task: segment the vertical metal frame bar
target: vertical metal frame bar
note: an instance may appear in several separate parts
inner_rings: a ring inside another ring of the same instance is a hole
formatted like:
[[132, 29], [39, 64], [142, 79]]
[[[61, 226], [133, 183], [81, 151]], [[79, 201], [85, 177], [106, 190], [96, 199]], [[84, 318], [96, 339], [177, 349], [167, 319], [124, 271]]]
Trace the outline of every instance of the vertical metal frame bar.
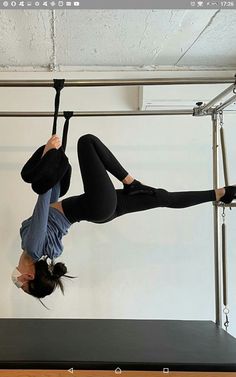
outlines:
[[[218, 205], [214, 205], [213, 208], [214, 233], [214, 256], [215, 278], [215, 323], [221, 327], [222, 327], [222, 315], [221, 311], [222, 305], [221, 279], [221, 269], [219, 251], [219, 209]], [[219, 180], [218, 173], [219, 169], [218, 162], [219, 164], [218, 141], [219, 132], [218, 127], [218, 115], [214, 112], [212, 115], [212, 121], [213, 143], [213, 185], [214, 189], [217, 189]]]

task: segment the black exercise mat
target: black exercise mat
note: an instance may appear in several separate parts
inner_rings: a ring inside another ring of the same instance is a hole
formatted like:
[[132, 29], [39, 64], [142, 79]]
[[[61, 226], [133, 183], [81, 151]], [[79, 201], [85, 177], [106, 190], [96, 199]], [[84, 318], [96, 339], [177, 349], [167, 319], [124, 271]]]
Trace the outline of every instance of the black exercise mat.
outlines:
[[70, 368], [79, 369], [114, 370], [119, 367], [123, 370], [148, 370], [159, 371], [167, 367], [171, 371], [236, 371], [236, 339], [211, 321], [152, 320], [118, 319], [5, 319], [0, 319], [0, 369], [62, 369], [66, 370]]

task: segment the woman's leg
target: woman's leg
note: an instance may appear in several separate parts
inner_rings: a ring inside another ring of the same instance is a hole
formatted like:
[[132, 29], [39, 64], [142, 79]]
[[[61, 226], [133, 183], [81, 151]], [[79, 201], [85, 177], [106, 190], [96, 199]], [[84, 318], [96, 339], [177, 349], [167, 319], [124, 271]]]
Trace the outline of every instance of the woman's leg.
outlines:
[[117, 198], [115, 189], [111, 180], [107, 172], [108, 171], [119, 180], [122, 181], [128, 176], [128, 172], [123, 168], [119, 162], [107, 147], [102, 143], [100, 139], [95, 136], [90, 134], [86, 134], [79, 138], [77, 148], [79, 161], [84, 188], [84, 194], [79, 196], [72, 197], [62, 200], [62, 207], [67, 218], [72, 222], [83, 220], [99, 222], [105, 220], [113, 214], [117, 205]]
[[163, 189], [147, 186], [145, 187], [150, 187], [150, 194], [143, 193], [132, 195], [126, 194], [124, 190], [116, 189], [117, 195], [117, 208], [114, 214], [108, 221], [112, 220], [116, 217], [129, 213], [147, 210], [159, 207], [163, 207], [179, 209], [197, 205], [208, 202], [216, 201], [216, 194], [215, 190], [197, 191], [175, 192], [169, 192]]
[[[81, 137], [78, 142], [78, 154], [85, 194], [80, 195], [67, 198], [62, 201], [62, 207], [65, 214], [71, 223], [78, 221], [84, 220], [101, 223], [109, 221], [118, 216], [128, 213], [146, 210], [158, 207], [183, 208], [196, 205], [207, 202], [218, 200], [224, 195], [224, 188], [218, 190], [175, 192], [169, 192], [163, 189], [142, 185], [135, 180], [132, 186], [133, 179], [121, 165], [108, 148], [94, 135], [88, 134]], [[124, 183], [124, 189], [115, 189], [107, 173], [107, 170], [117, 178]], [[136, 192], [133, 196], [131, 191]]]

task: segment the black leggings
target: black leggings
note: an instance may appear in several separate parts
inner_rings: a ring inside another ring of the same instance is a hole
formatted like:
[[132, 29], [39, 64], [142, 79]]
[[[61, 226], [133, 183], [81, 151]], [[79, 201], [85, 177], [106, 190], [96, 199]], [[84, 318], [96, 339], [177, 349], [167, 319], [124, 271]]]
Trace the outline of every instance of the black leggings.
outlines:
[[158, 207], [179, 208], [183, 208], [200, 204], [205, 202], [216, 201], [215, 190], [203, 191], [181, 192], [169, 192], [160, 188], [154, 188], [154, 195], [140, 193], [133, 195], [129, 195], [122, 189], [115, 189], [107, 171], [121, 181], [125, 178], [128, 174], [108, 148], [102, 143], [100, 139], [91, 134], [86, 134], [79, 138], [77, 146], [78, 155], [81, 172], [84, 188], [84, 194], [77, 196], [68, 197], [62, 201], [62, 205], [65, 215], [71, 223], [78, 222], [82, 220], [97, 223], [104, 223], [124, 214], [146, 210]]

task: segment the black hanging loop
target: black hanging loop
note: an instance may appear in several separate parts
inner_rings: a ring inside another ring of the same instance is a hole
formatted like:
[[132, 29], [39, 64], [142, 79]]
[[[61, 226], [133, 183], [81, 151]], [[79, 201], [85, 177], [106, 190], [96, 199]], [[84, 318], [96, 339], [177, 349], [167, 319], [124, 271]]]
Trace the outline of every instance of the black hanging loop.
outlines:
[[54, 88], [56, 89], [56, 93], [54, 107], [55, 108], [54, 115], [53, 127], [52, 131], [52, 135], [56, 134], [57, 128], [57, 120], [59, 109], [60, 97], [60, 93], [63, 88], [64, 88], [64, 84], [65, 80], [63, 79], [54, 79]]
[[[62, 146], [58, 149], [53, 148], [47, 152], [44, 156], [42, 156], [45, 146], [45, 144], [36, 150], [36, 151], [27, 162], [24, 166], [21, 172], [21, 175], [24, 181], [31, 183], [33, 191], [40, 195], [46, 192], [58, 182], [61, 184], [60, 196], [64, 195], [67, 191], [70, 185], [71, 167], [68, 159], [64, 152]], [[56, 89], [55, 104], [54, 120], [53, 124], [52, 135], [56, 134], [57, 128], [57, 118], [59, 109], [60, 97], [60, 92], [64, 85], [64, 79], [54, 79], [54, 88]], [[69, 122], [69, 118], [74, 114], [71, 111], [67, 116], [64, 132], [64, 137], [63, 146], [66, 147], [67, 135]]]
[[69, 125], [69, 121], [70, 119], [73, 115], [74, 114], [73, 111], [64, 111], [63, 113], [66, 120], [64, 126], [63, 131], [62, 144], [62, 148], [64, 151], [64, 152], [66, 151], [67, 139], [68, 129]]
[[[69, 162], [68, 163], [68, 167], [65, 173], [61, 179], [60, 184], [60, 197], [65, 195], [68, 190], [70, 186], [71, 175], [72, 173], [72, 168]], [[68, 131], [69, 123], [70, 118], [73, 116], [73, 112], [71, 111], [64, 111], [63, 113], [66, 120], [64, 124], [63, 133], [62, 144], [61, 148], [64, 153], [65, 153], [67, 142], [67, 135]]]

